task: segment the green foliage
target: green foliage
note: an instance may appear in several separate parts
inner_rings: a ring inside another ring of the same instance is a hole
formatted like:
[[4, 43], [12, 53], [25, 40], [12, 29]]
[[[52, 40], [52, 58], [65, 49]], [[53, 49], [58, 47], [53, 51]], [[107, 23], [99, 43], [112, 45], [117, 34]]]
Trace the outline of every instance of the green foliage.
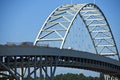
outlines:
[[56, 75], [54, 78], [54, 80], [101, 80], [97, 77], [90, 77], [92, 76], [87, 77], [81, 73], [82, 74], [78, 74], [66, 73], [68, 74], [64, 74]]
[[[88, 77], [83, 74], [82, 73], [78, 74], [66, 73], [68, 74], [60, 74], [55, 76], [54, 79], [55, 80], [103, 80], [101, 78], [97, 77], [92, 77], [90, 76]], [[42, 77], [43, 80], [45, 80], [44, 74]], [[37, 77], [37, 80], [40, 80], [40, 77]], [[24, 80], [29, 80], [27, 78], [24, 78]], [[34, 80], [31, 76], [31, 79], [30, 80]]]

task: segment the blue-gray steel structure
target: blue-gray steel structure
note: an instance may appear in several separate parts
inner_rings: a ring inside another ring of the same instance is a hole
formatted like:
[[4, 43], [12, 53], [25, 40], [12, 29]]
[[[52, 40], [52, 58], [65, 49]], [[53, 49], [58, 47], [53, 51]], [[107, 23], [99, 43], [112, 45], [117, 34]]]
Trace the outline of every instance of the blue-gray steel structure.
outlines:
[[[99, 72], [103, 72], [101, 73], [112, 75], [110, 76], [119, 77], [120, 79], [120, 62], [113, 59], [102, 56], [87, 52], [71, 50], [66, 49], [52, 48], [45, 47], [29, 46], [0, 46], [0, 59], [3, 65], [0, 65], [0, 70], [3, 71], [7, 71], [7, 70], [18, 77], [20, 77], [20, 74], [15, 71], [15, 68], [22, 68], [22, 69], [26, 68], [27, 69], [28, 67], [28, 78], [29, 80], [29, 76], [36, 73], [36, 70], [38, 70], [41, 66], [44, 69], [45, 66], [49, 67], [52, 66], [67, 67], [74, 68], [85, 69], [94, 71]], [[32, 67], [35, 69], [35, 71], [31, 72], [29, 72], [31, 66]], [[48, 79], [52, 80], [54, 78], [49, 77], [49, 76], [47, 73]], [[53, 72], [51, 72], [52, 76], [55, 72], [53, 69]], [[22, 72], [22, 79], [24, 78], [23, 74], [26, 74]], [[9, 68], [6, 68], [7, 67]]]
[[[112, 76], [110, 77], [115, 77], [120, 78], [120, 68], [119, 55], [113, 35], [109, 25], [103, 13], [99, 8], [97, 5], [93, 4], [71, 4], [67, 5], [63, 5], [57, 8], [52, 12], [43, 25], [37, 36], [33, 46], [29, 46], [23, 45], [15, 46], [8, 45], [4, 46], [0, 46], [0, 79], [4, 80], [8, 79], [23, 80], [27, 74], [27, 80], [31, 80], [31, 75], [34, 75], [34, 79], [36, 80], [38, 75], [36, 74], [39, 70], [39, 74], [40, 80], [43, 80], [42, 75], [44, 71], [44, 73], [46, 77], [46, 80], [53, 80], [55, 72], [57, 66], [62, 67], [66, 67], [84, 69], [90, 70], [103, 73]], [[77, 51], [70, 49], [64, 49], [64, 45], [66, 41], [66, 39], [73, 24], [77, 16], [79, 16], [82, 20], [89, 34], [93, 44], [96, 52], [94, 54], [89, 52], [81, 51]], [[51, 43], [60, 42], [60, 45], [56, 47], [58, 48], [53, 48], [47, 45], [41, 46], [37, 46], [43, 42], [49, 42]], [[110, 58], [111, 56], [116, 57], [117, 55], [117, 60]], [[50, 73], [49, 75], [48, 70], [48, 68]], [[107, 57], [105, 56], [110, 56], [108, 57]]]

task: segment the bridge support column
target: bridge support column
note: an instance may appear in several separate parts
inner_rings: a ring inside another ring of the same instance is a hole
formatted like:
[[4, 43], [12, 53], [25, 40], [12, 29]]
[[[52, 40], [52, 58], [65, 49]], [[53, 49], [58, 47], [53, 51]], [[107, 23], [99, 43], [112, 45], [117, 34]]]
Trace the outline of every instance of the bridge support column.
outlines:
[[[46, 63], [46, 66], [42, 67], [43, 70], [45, 74], [45, 80], [53, 80], [54, 78], [55, 70], [56, 72], [57, 61], [55, 61], [59, 58], [47, 57], [45, 58], [47, 59], [45, 63]], [[55, 64], [53, 64], [54, 61]], [[49, 67], [48, 64], [48, 62], [49, 63]], [[50, 61], [51, 62], [49, 62], [49, 61]]]
[[111, 80], [109, 75], [104, 75], [105, 80]]
[[113, 76], [105, 75], [104, 78], [105, 76], [105, 80], [120, 80], [119, 78]]
[[42, 69], [42, 65], [41, 67], [42, 63], [42, 57], [40, 55], [40, 66], [39, 64], [40, 68], [40, 80], [43, 80]]
[[[53, 80], [56, 69], [56, 65], [57, 67], [56, 62], [56, 60], [59, 58], [54, 57], [50, 56], [52, 57], [48, 56], [32, 56], [28, 58], [28, 61], [27, 66], [28, 64], [27, 69], [27, 73], [28, 71], [27, 75], [27, 79], [30, 80], [33, 78], [35, 79], [33, 80], [39, 80], [37, 79], [42, 80]], [[24, 75], [23, 73], [22, 75]]]
[[102, 73], [100, 73], [100, 80], [105, 80], [104, 74]]

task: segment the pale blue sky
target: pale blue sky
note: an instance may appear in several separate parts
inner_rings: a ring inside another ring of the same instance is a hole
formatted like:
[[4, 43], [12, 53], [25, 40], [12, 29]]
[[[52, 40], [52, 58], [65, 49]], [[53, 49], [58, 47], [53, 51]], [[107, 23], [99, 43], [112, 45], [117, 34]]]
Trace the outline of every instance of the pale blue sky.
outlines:
[[[70, 4], [71, 2], [70, 0], [0, 0], [0, 44], [5, 44], [7, 42], [20, 42], [29, 41], [34, 42], [35, 39], [38, 33], [38, 32], [45, 20], [48, 16], [56, 7], [61, 5], [64, 4]], [[98, 5], [105, 15], [110, 25], [113, 32], [113, 34], [119, 50], [120, 51], [120, 16], [120, 0], [96, 0], [96, 4]], [[76, 4], [79, 3], [91, 3], [95, 0], [75, 0], [71, 1]]]

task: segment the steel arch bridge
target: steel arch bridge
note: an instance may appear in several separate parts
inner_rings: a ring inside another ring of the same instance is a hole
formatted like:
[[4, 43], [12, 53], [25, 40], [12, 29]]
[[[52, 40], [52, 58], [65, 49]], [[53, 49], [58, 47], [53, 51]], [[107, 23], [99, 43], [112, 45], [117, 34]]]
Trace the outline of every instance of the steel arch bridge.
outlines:
[[[41, 78], [42, 74], [43, 70], [46, 76], [46, 80], [53, 80], [53, 79], [55, 72], [57, 66], [68, 67], [86, 69], [99, 72], [110, 75], [110, 76], [120, 78], [120, 68], [119, 55], [116, 44], [109, 25], [103, 13], [99, 8], [97, 5], [93, 4], [89, 3], [91, 4], [76, 4], [72, 5], [72, 4], [67, 5], [63, 5], [55, 9], [49, 16], [46, 20], [38, 34], [34, 43], [34, 46], [0, 46], [0, 72], [1, 70], [0, 77], [2, 79], [13, 79], [20, 80], [18, 79], [24, 80], [25, 75], [27, 72], [27, 79], [30, 80], [31, 75], [34, 74], [34, 76], [35, 80], [36, 80], [37, 75], [37, 71], [39, 70], [40, 76], [40, 80], [44, 80]], [[69, 50], [64, 49], [64, 45], [66, 41], [68, 35], [71, 28], [74, 23], [77, 16], [79, 16], [82, 20], [88, 32], [93, 44], [95, 50], [95, 54], [91, 54], [88, 52]], [[60, 43], [58, 47], [58, 48], [43, 47], [37, 46], [42, 43], [49, 42], [53, 43], [58, 42]], [[48, 74], [48, 66], [50, 70], [50, 74]], [[116, 60], [110, 58], [113, 57], [115, 56]], [[21, 69], [21, 74], [19, 73], [19, 69]], [[8, 74], [4, 73], [8, 70]], [[33, 70], [31, 72], [31, 68], [32, 66]]]
[[[94, 4], [76, 4], [74, 5], [64, 5], [59, 7], [54, 10], [46, 20], [38, 34], [38, 35], [34, 43], [34, 45], [36, 45], [40, 42], [52, 41], [53, 43], [57, 41], [61, 42], [60, 47], [60, 49], [62, 49], [64, 45], [66, 39], [72, 26], [73, 23], [74, 25], [74, 22], [77, 16], [80, 16], [86, 27], [89, 33], [93, 43], [95, 49], [97, 54], [105, 56], [113, 56], [117, 55], [119, 60], [119, 56], [118, 51], [116, 46], [115, 41], [113, 37], [112, 32], [106, 18], [105, 17], [102, 11]], [[53, 35], [57, 34], [56, 35], [56, 36]], [[52, 34], [53, 33], [55, 34]]]

